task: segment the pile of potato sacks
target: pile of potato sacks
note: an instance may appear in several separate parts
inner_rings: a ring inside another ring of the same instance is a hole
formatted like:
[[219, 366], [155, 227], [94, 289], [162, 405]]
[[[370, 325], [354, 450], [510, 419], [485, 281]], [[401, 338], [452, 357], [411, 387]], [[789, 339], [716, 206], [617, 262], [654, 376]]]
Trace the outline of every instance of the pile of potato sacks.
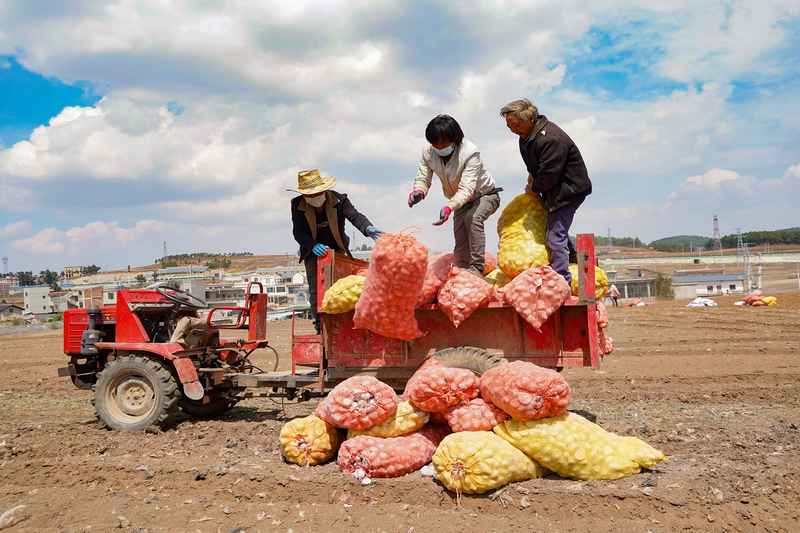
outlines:
[[445, 366], [435, 358], [429, 358], [409, 380], [404, 392], [399, 398], [390, 386], [372, 377], [357, 376], [340, 383], [320, 402], [313, 415], [289, 421], [281, 430], [280, 439], [283, 456], [287, 461], [304, 466], [318, 465], [335, 457], [340, 470], [367, 485], [374, 478], [399, 477], [418, 470], [432, 462], [436, 479], [449, 490], [459, 494], [481, 494], [511, 483], [552, 474], [575, 480], [611, 480], [637, 473], [643, 468], [651, 468], [665, 459], [665, 455], [637, 438], [616, 435], [568, 410], [571, 397], [570, 387], [560, 373], [521, 361], [502, 363], [477, 376], [472, 370]]

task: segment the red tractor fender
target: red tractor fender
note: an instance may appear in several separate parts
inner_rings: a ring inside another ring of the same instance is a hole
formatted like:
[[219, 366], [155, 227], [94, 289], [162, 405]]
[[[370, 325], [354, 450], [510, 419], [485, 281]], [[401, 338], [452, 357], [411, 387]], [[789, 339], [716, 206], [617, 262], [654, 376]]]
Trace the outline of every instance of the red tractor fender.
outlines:
[[118, 351], [143, 353], [153, 355], [169, 361], [173, 366], [182, 385], [184, 395], [193, 400], [201, 400], [204, 395], [204, 390], [193, 362], [187, 357], [183, 357], [179, 354], [185, 349], [179, 343], [154, 344], [148, 343], [127, 343], [101, 342], [96, 344], [99, 349], [106, 349]]

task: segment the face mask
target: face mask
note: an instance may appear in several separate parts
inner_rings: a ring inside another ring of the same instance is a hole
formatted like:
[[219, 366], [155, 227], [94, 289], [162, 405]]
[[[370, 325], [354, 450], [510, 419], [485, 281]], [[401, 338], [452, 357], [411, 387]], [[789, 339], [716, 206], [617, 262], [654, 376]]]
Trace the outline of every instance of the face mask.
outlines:
[[321, 207], [325, 203], [326, 199], [326, 194], [321, 195], [312, 197], [306, 196], [305, 201], [310, 205], [317, 208]]
[[446, 157], [452, 154], [452, 153], [454, 149], [454, 144], [453, 146], [452, 144], [447, 147], [443, 149], [438, 149], [434, 147], [433, 146], [433, 151], [438, 155], [441, 157]]

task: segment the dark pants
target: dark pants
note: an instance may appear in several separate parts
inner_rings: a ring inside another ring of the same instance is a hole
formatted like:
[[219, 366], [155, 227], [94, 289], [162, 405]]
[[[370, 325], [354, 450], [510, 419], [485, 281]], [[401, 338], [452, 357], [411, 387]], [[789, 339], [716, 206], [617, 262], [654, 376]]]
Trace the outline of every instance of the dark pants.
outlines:
[[574, 249], [569, 239], [569, 230], [573, 221], [575, 213], [582, 201], [562, 207], [554, 211], [548, 211], [546, 240], [550, 255], [550, 261], [551, 267], [565, 278], [568, 283], [571, 283], [571, 275], [569, 269], [570, 253], [574, 253]]
[[306, 277], [309, 289], [309, 293], [310, 313], [316, 329], [319, 334], [320, 330], [320, 321], [317, 309], [317, 257], [312, 252], [304, 259], [304, 263], [306, 271]]

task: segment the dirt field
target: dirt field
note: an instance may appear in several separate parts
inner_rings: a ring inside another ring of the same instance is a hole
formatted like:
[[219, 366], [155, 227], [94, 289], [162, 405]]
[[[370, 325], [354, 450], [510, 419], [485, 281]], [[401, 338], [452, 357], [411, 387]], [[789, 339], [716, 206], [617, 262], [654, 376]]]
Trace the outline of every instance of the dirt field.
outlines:
[[[574, 391], [573, 408], [591, 410], [606, 429], [640, 437], [668, 453], [671, 458], [656, 470], [613, 482], [577, 482], [551, 478], [516, 484], [497, 497], [465, 497], [460, 505], [438, 484], [417, 474], [362, 487], [340, 473], [335, 465], [304, 469], [282, 463], [277, 443], [279, 427], [289, 417], [309, 413], [313, 404], [281, 407], [267, 400], [250, 400], [237, 406], [222, 420], [197, 422], [186, 419], [163, 431], [130, 434], [102, 430], [95, 423], [88, 393], [74, 389], [68, 381], [54, 377], [56, 367], [64, 363], [59, 332], [0, 337], [0, 511], [23, 503], [30, 516], [13, 531], [215, 531], [385, 531], [389, 532], [538, 531], [800, 531], [800, 332], [800, 296], [783, 294], [778, 308], [734, 308], [730, 299], [720, 299], [720, 309], [688, 309], [675, 302], [650, 307], [612, 310], [610, 331], [618, 350], [597, 370], [565, 371]], [[288, 327], [270, 322], [271, 334], [282, 354], [288, 354]]]

